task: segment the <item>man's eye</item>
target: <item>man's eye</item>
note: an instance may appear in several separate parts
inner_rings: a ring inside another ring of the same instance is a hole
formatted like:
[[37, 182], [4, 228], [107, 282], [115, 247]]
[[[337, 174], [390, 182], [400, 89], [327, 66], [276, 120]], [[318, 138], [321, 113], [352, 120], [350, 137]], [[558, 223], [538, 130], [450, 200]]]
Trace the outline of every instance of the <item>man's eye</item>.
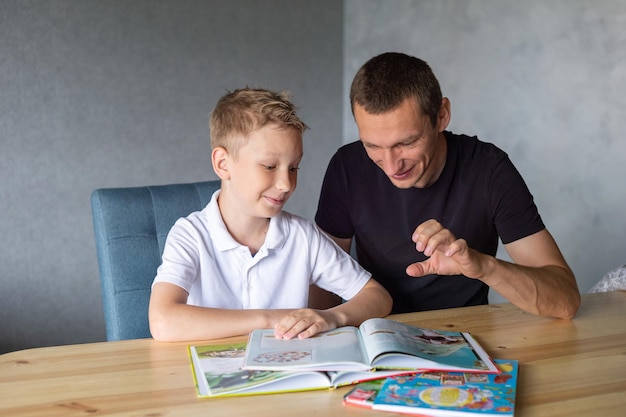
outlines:
[[401, 143], [402, 146], [407, 147], [411, 147], [416, 146], [423, 142], [428, 140], [428, 137], [425, 135], [420, 135]]
[[301, 168], [297, 167], [291, 167], [290, 170], [290, 172], [296, 172]]
[[263, 165], [263, 167], [267, 170], [271, 170], [275, 169], [275, 166], [269, 165]]

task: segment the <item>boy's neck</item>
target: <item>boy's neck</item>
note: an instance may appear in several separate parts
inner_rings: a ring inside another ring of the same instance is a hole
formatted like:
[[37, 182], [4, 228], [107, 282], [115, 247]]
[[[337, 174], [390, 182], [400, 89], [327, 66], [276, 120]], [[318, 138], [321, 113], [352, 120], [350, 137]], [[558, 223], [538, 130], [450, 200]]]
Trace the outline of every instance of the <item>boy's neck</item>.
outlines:
[[223, 221], [229, 233], [235, 241], [249, 248], [250, 252], [254, 256], [258, 251], [265, 241], [270, 222], [270, 218], [253, 217], [247, 216], [235, 210], [227, 203], [227, 199], [222, 199], [220, 194], [218, 201], [218, 208]]

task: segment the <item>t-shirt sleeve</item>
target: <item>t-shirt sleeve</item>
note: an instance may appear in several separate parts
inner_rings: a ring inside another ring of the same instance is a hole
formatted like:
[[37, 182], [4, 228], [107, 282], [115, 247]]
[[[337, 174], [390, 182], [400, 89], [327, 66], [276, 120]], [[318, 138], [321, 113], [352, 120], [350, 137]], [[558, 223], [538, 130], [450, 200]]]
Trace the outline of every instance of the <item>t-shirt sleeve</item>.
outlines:
[[519, 172], [505, 153], [497, 164], [492, 177], [492, 194], [495, 217], [494, 221], [499, 236], [504, 244], [510, 243], [545, 229], [545, 226], [539, 213], [532, 194]]
[[354, 234], [354, 230], [349, 208], [349, 199], [347, 179], [345, 168], [339, 153], [336, 153], [331, 160], [327, 168], [325, 176], [322, 185], [315, 221], [318, 226], [327, 233], [338, 238], [351, 238]]

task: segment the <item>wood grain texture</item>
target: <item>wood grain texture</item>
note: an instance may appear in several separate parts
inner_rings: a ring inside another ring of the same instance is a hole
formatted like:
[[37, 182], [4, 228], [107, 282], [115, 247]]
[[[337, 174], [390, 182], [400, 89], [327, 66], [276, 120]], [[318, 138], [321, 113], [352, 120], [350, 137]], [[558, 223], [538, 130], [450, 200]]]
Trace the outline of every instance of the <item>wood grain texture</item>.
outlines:
[[[391, 414], [343, 406], [341, 399], [349, 387], [334, 390], [231, 398], [200, 399], [196, 397], [186, 343], [161, 343], [148, 339], [40, 348], [13, 352], [0, 356], [0, 415], [17, 417], [28, 416], [125, 416], [141, 417], [210, 415], [227, 417], [249, 415], [274, 417], [284, 415], [311, 416], [342, 415], [387, 416]], [[510, 304], [469, 307], [390, 316], [396, 320], [434, 329], [470, 331], [494, 358], [517, 359], [520, 364], [516, 417], [546, 416], [622, 416], [626, 407], [626, 292], [617, 292], [584, 295], [582, 305], [575, 319], [569, 321], [537, 317], [522, 311]], [[214, 342], [245, 340], [244, 336]]]

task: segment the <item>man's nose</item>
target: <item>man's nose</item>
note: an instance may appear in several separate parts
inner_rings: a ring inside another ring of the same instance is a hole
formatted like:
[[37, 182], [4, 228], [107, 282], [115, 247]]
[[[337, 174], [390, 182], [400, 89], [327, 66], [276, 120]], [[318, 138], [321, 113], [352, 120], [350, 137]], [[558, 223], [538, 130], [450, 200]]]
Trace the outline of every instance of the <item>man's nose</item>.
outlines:
[[384, 172], [388, 175], [394, 175], [399, 171], [401, 163], [401, 153], [398, 149], [394, 148], [391, 148], [383, 150], [382, 161], [382, 167]]

